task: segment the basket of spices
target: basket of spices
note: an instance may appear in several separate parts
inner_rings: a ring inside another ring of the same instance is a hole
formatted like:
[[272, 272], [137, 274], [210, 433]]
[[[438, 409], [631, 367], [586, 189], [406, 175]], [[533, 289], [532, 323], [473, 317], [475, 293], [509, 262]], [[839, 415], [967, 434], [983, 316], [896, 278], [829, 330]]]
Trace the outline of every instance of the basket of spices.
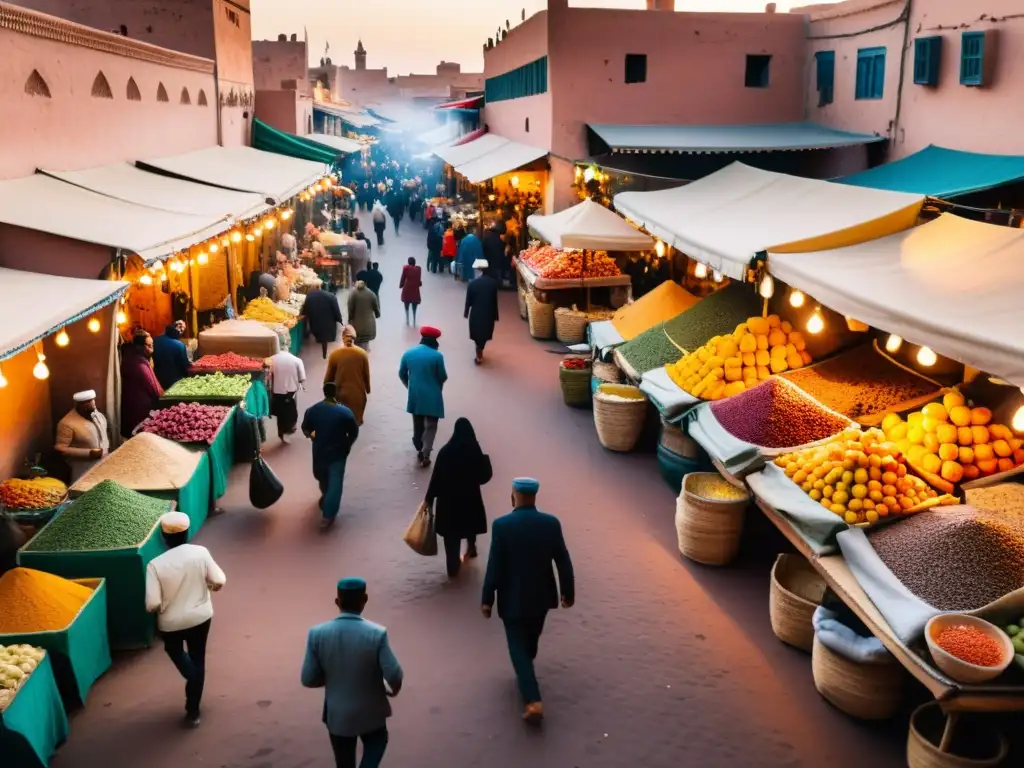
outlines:
[[696, 472], [687, 475], [683, 480], [682, 489], [678, 498], [675, 518], [679, 551], [685, 558], [707, 565], [725, 565], [732, 561], [738, 552], [744, 522], [745, 512], [751, 498], [748, 492], [731, 484], [715, 472]]
[[549, 339], [553, 337], [555, 328], [555, 305], [541, 302], [531, 293], [526, 296], [528, 322], [531, 336], [536, 339]]
[[577, 356], [568, 356], [561, 361], [559, 367], [559, 380], [563, 398], [565, 404], [571, 407], [588, 407], [591, 401], [590, 381], [591, 377], [591, 365], [589, 359]]
[[601, 384], [594, 394], [594, 420], [599, 440], [604, 448], [614, 451], [625, 452], [631, 451], [636, 445], [642, 432], [647, 411], [647, 397], [636, 387], [618, 384]]
[[803, 557], [791, 554], [780, 554], [775, 561], [771, 573], [769, 611], [772, 628], [776, 636], [785, 643], [808, 652], [812, 651], [814, 636], [812, 618], [825, 593], [826, 585], [819, 575]]

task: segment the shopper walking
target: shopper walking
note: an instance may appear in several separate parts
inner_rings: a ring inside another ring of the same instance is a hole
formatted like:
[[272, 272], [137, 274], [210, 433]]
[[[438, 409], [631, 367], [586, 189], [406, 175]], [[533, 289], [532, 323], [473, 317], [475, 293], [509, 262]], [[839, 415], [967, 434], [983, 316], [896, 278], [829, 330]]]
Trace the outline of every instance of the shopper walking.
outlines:
[[134, 333], [131, 343], [121, 346], [121, 436], [129, 439], [138, 425], [147, 418], [163, 392], [154, 372], [151, 360], [154, 352], [154, 344], [152, 336], [144, 330], [139, 329]]
[[492, 275], [490, 269], [484, 268], [483, 273], [468, 284], [464, 314], [469, 321], [469, 334], [475, 345], [476, 351], [474, 362], [478, 365], [482, 363], [486, 344], [493, 338], [494, 326], [498, 319], [498, 299], [499, 285]]
[[370, 343], [376, 336], [376, 319], [380, 317], [380, 306], [378, 296], [367, 287], [365, 282], [357, 281], [354, 289], [348, 295], [348, 311], [349, 323], [356, 331], [356, 345], [369, 352], [370, 348]]
[[343, 323], [342, 313], [336, 295], [318, 288], [308, 293], [302, 311], [307, 323], [307, 329], [321, 346], [323, 359], [327, 358], [328, 344], [333, 343], [337, 337], [337, 326]]
[[445, 231], [443, 223], [439, 220], [432, 220], [428, 229], [427, 240], [428, 257], [427, 264], [427, 270], [435, 275], [441, 267], [441, 257], [445, 236]]
[[302, 686], [309, 688], [324, 688], [323, 720], [328, 730], [337, 768], [356, 768], [357, 741], [362, 741], [363, 753], [359, 768], [376, 768], [381, 764], [388, 742], [387, 720], [392, 714], [389, 698], [397, 696], [402, 687], [403, 671], [389, 644], [387, 629], [363, 618], [362, 614], [368, 601], [366, 581], [360, 578], [342, 578], [337, 584], [336, 604], [341, 614], [333, 620], [313, 627], [309, 632], [301, 676]]
[[496, 222], [485, 233], [482, 244], [484, 258], [488, 263], [491, 274], [500, 285], [504, 279], [508, 262], [505, 243], [501, 231], [504, 227]]
[[356, 276], [357, 281], [362, 280], [373, 293], [379, 297], [379, 291], [383, 281], [383, 276], [379, 269], [379, 263], [373, 262], [366, 268], [359, 271]]
[[[496, 599], [500, 616], [504, 624], [509, 653], [524, 703], [523, 720], [536, 724], [543, 718], [544, 710], [534, 667], [540, 639], [548, 611], [558, 607], [571, 608], [575, 598], [574, 572], [558, 518], [536, 509], [539, 481], [529, 478], [518, 478], [513, 481], [512, 502], [514, 510], [493, 522], [490, 548], [482, 595], [482, 614], [489, 619]], [[558, 573], [557, 585], [552, 568], [553, 563]]]
[[337, 391], [334, 382], [325, 382], [323, 386], [324, 400], [306, 410], [301, 427], [304, 435], [313, 441], [313, 474], [319, 484], [321, 495], [318, 505], [322, 513], [321, 530], [329, 529], [335, 523], [342, 497], [347, 459], [359, 433], [359, 428], [352, 410], [337, 402], [336, 395]]
[[[401, 292], [401, 299], [404, 305], [406, 320], [406, 325], [416, 325], [416, 319], [417, 309], [421, 301], [422, 269], [417, 265], [415, 257], [409, 257], [407, 263], [403, 268], [399, 285]], [[410, 319], [410, 308], [411, 310], [411, 322]]]
[[367, 399], [370, 392], [370, 373], [369, 356], [365, 351], [355, 345], [356, 331], [352, 326], [346, 326], [343, 330], [343, 345], [332, 352], [329, 358], [324, 381], [335, 383], [337, 401], [352, 411], [358, 425], [362, 426]]
[[157, 626], [162, 635], [166, 652], [186, 682], [185, 722], [194, 727], [200, 724], [202, 695], [204, 690], [206, 647], [213, 615], [211, 592], [219, 591], [226, 584], [226, 576], [205, 547], [187, 543], [190, 518], [182, 512], [170, 512], [160, 517], [160, 524], [167, 551], [150, 561], [146, 573], [145, 598], [147, 611], [157, 614]]
[[399, 235], [399, 227], [404, 213], [405, 205], [400, 193], [396, 192], [392, 194], [388, 206], [388, 213], [392, 219], [395, 235]]
[[457, 259], [457, 271], [458, 279], [468, 283], [474, 276], [473, 263], [484, 259], [481, 241], [475, 234], [469, 233], [464, 237], [459, 245]]
[[421, 339], [418, 345], [406, 351], [400, 360], [399, 378], [408, 391], [407, 402], [407, 411], [413, 417], [413, 444], [418, 453], [417, 458], [421, 467], [429, 467], [439, 419], [444, 418], [443, 389], [447, 376], [443, 356], [439, 349], [440, 330], [425, 325], [420, 331]]
[[297, 392], [305, 384], [306, 376], [303, 361], [285, 348], [270, 358], [271, 396], [270, 410], [272, 416], [276, 419], [279, 439], [284, 443], [288, 443], [288, 436], [295, 432], [298, 420], [297, 399]]
[[[452, 437], [438, 452], [425, 500], [428, 505], [434, 505], [436, 534], [443, 538], [448, 576], [452, 578], [458, 575], [462, 559], [472, 559], [477, 557], [476, 537], [487, 533], [487, 517], [480, 487], [491, 481], [492, 469], [490, 459], [482, 450], [470, 421], [461, 416], [455, 423]], [[461, 540], [468, 542], [464, 558], [460, 558]]]
[[443, 235], [441, 257], [442, 257], [441, 268], [442, 273], [446, 271], [454, 275], [455, 273], [455, 258], [457, 255], [457, 243], [454, 228], [449, 226], [445, 230]]
[[377, 245], [384, 246], [384, 235], [386, 228], [386, 215], [384, 209], [379, 202], [374, 204], [373, 211], [371, 216], [374, 230], [376, 235]]

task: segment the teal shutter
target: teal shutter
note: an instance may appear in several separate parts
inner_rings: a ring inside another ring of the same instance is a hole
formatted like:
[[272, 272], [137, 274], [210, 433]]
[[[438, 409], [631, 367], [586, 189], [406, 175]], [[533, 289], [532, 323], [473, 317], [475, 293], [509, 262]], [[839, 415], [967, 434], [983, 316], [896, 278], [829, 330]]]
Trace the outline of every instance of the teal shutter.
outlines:
[[962, 32], [961, 47], [960, 84], [970, 86], [984, 86], [984, 61], [986, 37], [984, 32]]
[[548, 88], [547, 57], [543, 57], [508, 72], [489, 78], [485, 82], [485, 100], [492, 102], [514, 99], [534, 95], [546, 93]]
[[880, 48], [858, 49], [855, 91], [855, 99], [883, 99], [884, 91], [886, 48]]
[[916, 38], [915, 43], [914, 70], [914, 83], [918, 85], [935, 86], [939, 85], [939, 77], [943, 37], [939, 36]]
[[819, 98], [819, 106], [824, 106], [833, 102], [834, 94], [835, 51], [820, 51], [815, 54], [816, 64], [816, 81]]

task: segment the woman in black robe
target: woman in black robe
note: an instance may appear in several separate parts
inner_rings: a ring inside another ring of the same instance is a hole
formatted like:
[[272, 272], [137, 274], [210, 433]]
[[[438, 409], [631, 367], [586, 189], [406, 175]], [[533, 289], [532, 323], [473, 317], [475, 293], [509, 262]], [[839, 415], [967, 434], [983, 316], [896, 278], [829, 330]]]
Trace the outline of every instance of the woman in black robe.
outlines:
[[322, 347], [323, 358], [326, 359], [328, 344], [337, 340], [337, 326], [343, 323], [341, 311], [336, 296], [319, 288], [308, 293], [304, 304], [303, 315], [306, 319], [306, 331], [312, 334], [316, 340]]
[[476, 347], [475, 364], [482, 364], [485, 345], [493, 338], [494, 326], [498, 319], [498, 300], [499, 284], [492, 275], [493, 270], [490, 265], [481, 275], [470, 282], [467, 289], [464, 317], [469, 319], [469, 334]]
[[464, 559], [477, 558], [476, 537], [487, 532], [487, 517], [480, 487], [490, 481], [492, 474], [490, 459], [481, 449], [469, 419], [459, 418], [455, 423], [452, 438], [438, 451], [426, 497], [427, 504], [436, 504], [434, 512], [436, 533], [443, 538], [448, 576], [454, 578], [459, 573], [461, 561], [460, 554], [462, 539], [468, 541]]

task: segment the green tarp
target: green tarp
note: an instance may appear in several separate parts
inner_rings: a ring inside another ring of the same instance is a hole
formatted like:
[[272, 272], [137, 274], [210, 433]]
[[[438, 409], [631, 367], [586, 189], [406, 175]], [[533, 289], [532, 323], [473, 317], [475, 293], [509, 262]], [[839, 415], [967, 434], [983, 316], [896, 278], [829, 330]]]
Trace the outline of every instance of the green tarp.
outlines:
[[84, 579], [79, 582], [94, 589], [93, 595], [80, 611], [70, 626], [60, 631], [55, 631], [0, 635], [0, 645], [28, 644], [46, 649], [52, 661], [55, 678], [66, 708], [70, 709], [84, 705], [91, 686], [111, 665], [111, 659], [107, 627], [107, 602], [106, 585], [104, 579]]
[[254, 119], [252, 135], [252, 148], [284, 155], [295, 158], [328, 164], [333, 164], [339, 161], [340, 156], [338, 152], [321, 144], [293, 134], [282, 132], [258, 119]]
[[0, 764], [5, 768], [45, 768], [56, 749], [68, 736], [69, 726], [67, 717], [54, 676], [49, 652], [23, 685], [7, 709], [0, 714]]
[[193, 538], [199, 531], [207, 519], [211, 504], [211, 460], [208, 452], [197, 448], [203, 453], [190, 480], [181, 489], [162, 491], [150, 491], [140, 490], [139, 492], [150, 497], [176, 502], [176, 510], [188, 515], [190, 520], [189, 539]]
[[259, 380], [254, 377], [252, 384], [246, 395], [245, 400], [246, 410], [252, 415], [260, 419], [270, 416], [270, 404], [269, 395], [263, 381]]
[[296, 323], [296, 325], [290, 329], [290, 350], [291, 354], [298, 356], [301, 349], [305, 333], [305, 320], [303, 319]]
[[222, 498], [227, 491], [229, 474], [234, 462], [234, 452], [235, 440], [234, 419], [235, 409], [233, 408], [222, 425], [208, 449], [212, 495], [213, 501]]
[[840, 179], [840, 183], [869, 188], [919, 194], [937, 198], [951, 198], [985, 190], [1024, 180], [1024, 156], [993, 155], [959, 151], [932, 145], [910, 156]]

